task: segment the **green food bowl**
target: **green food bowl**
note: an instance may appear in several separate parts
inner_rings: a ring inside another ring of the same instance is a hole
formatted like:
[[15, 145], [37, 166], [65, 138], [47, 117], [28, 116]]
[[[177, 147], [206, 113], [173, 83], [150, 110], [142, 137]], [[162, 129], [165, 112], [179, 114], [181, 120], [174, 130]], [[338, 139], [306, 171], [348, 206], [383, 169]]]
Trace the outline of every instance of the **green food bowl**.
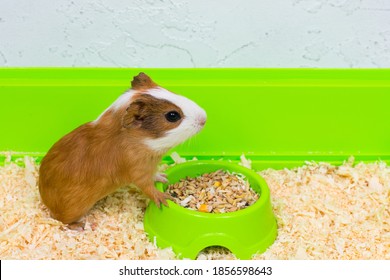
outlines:
[[195, 259], [202, 250], [211, 246], [221, 246], [227, 248], [239, 259], [251, 259], [254, 254], [264, 252], [275, 240], [277, 233], [277, 226], [275, 217], [273, 213], [270, 198], [270, 191], [264, 179], [255, 172], [237, 164], [221, 161], [204, 161], [199, 160], [184, 163], [173, 166], [166, 171], [168, 184], [157, 183], [156, 187], [161, 191], [165, 191], [168, 185], [175, 183], [187, 177], [194, 177], [221, 169], [227, 171], [244, 174], [251, 186], [260, 196], [256, 202], [247, 208], [233, 212], [225, 213], [205, 213], [184, 208], [172, 201], [168, 201], [169, 208], [163, 205], [160, 209], [151, 201], [147, 208], [144, 219], [144, 228], [151, 241], [155, 241], [158, 247], [162, 248], [171, 247], [179, 258]]

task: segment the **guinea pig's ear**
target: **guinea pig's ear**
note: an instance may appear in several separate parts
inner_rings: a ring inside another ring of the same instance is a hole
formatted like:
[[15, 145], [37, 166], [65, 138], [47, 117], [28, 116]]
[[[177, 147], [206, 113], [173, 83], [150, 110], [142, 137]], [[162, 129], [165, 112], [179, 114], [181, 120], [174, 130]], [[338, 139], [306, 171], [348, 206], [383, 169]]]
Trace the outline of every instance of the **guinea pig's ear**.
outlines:
[[122, 120], [122, 126], [125, 128], [139, 128], [142, 124], [143, 119], [144, 121], [145, 115], [145, 103], [141, 100], [134, 100], [126, 110], [126, 112]]
[[151, 88], [157, 87], [157, 84], [153, 82], [149, 76], [142, 72], [133, 78], [133, 79], [131, 83], [132, 89], [139, 90], [143, 90]]

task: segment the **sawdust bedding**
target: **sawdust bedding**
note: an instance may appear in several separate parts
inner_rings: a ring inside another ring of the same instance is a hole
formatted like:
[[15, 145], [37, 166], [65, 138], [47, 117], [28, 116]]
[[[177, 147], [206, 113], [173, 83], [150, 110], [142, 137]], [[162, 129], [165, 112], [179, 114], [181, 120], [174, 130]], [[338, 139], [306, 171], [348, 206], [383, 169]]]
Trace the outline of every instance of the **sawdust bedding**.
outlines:
[[[279, 227], [277, 240], [265, 253], [254, 256], [255, 259], [390, 259], [390, 167], [383, 162], [354, 164], [352, 158], [339, 167], [324, 163], [308, 162], [299, 168], [278, 170], [268, 169], [259, 172], [266, 180], [270, 188], [273, 207]], [[47, 210], [40, 201], [37, 185], [38, 166], [31, 157], [24, 158], [25, 168], [8, 161], [0, 170], [0, 259], [125, 259], [129, 260], [146, 259], [176, 259], [170, 248], [160, 249], [148, 240], [143, 228], [143, 218], [148, 199], [135, 187], [122, 188], [113, 194], [97, 203], [86, 218], [86, 229], [82, 232], [76, 232], [66, 229], [63, 224], [50, 218]], [[202, 250], [197, 259], [236, 259], [228, 250], [218, 247], [213, 247]], [[240, 164], [250, 167], [250, 161], [243, 157]], [[176, 162], [184, 161], [177, 155], [172, 155]]]

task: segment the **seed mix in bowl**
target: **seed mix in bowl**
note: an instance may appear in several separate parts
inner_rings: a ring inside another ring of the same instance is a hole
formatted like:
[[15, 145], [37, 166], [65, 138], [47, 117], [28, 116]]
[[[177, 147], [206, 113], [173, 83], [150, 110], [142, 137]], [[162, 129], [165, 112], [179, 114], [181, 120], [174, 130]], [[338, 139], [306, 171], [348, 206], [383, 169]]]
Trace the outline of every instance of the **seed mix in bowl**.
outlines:
[[214, 172], [204, 174], [195, 178], [188, 177], [174, 184], [169, 185], [166, 191], [174, 198], [174, 202], [186, 208], [202, 212], [215, 213], [233, 212], [247, 207], [256, 202], [259, 196], [250, 186], [244, 175], [221, 170], [218, 170]]

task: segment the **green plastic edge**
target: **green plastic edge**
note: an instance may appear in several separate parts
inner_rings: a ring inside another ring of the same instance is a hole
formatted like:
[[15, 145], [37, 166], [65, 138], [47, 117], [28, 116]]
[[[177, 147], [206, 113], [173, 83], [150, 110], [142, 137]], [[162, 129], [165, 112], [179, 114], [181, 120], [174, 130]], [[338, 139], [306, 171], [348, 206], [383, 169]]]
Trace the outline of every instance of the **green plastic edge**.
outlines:
[[[278, 157], [272, 156], [256, 157], [246, 156], [251, 162], [252, 169], [257, 170], [264, 170], [270, 168], [277, 170], [287, 168], [296, 168], [311, 163], [328, 163], [337, 166], [341, 165], [351, 159], [351, 157], [343, 156], [328, 156], [321, 155], [317, 156], [304, 156]], [[25, 167], [24, 160], [25, 156], [32, 158], [38, 165], [45, 154], [39, 153], [15, 153], [8, 156], [0, 152], [0, 166], [4, 166], [10, 163], [18, 164], [18, 166]], [[382, 156], [353, 156], [353, 165], [361, 163], [370, 163], [383, 162], [390, 166], [390, 156]], [[184, 159], [191, 160], [195, 157], [200, 160], [225, 160], [239, 164], [241, 161], [240, 157], [236, 156], [218, 156], [214, 157], [206, 156], [183, 156]], [[163, 157], [161, 164], [173, 164], [174, 162], [171, 157], [168, 155]]]
[[[223, 69], [219, 68], [180, 69], [164, 68], [144, 68], [140, 69], [130, 68], [52, 68], [21, 68], [9, 67], [0, 69], [0, 90], [12, 87], [32, 87], [36, 86], [55, 87], [61, 86], [66, 87], [90, 87], [93, 81], [95, 86], [122, 87], [129, 79], [129, 72], [145, 71], [153, 75], [158, 73], [160, 83], [168, 87], [179, 87], [183, 85], [194, 87], [202, 86], [213, 87], [222, 85], [232, 87], [241, 87], [244, 82], [246, 86], [276, 87], [312, 87], [329, 88], [333, 87], [344, 88], [379, 88], [390, 89], [390, 69], [312, 69], [308, 68], [290, 69], [227, 68]], [[286, 155], [246, 155], [252, 162], [253, 169], [262, 169], [267, 167], [276, 168], [289, 168], [299, 166], [309, 161], [328, 162], [336, 165], [341, 164], [351, 156], [355, 156], [355, 162], [369, 162], [382, 161], [390, 164], [390, 154], [362, 154], [356, 153], [348, 155], [333, 153], [302, 154], [294, 153]], [[180, 154], [185, 158], [190, 159], [195, 156], [204, 159], [223, 159], [239, 162], [239, 154], [218, 155]], [[26, 155], [36, 157], [38, 163], [45, 153], [19, 152], [11, 157], [11, 161], [23, 166], [22, 158]], [[0, 165], [4, 165], [6, 161], [6, 156], [0, 154]], [[172, 163], [171, 159], [167, 156], [163, 158], [163, 163]], [[236, 79], [226, 79], [226, 76], [238, 78]], [[190, 78], [195, 74], [196, 80]]]

